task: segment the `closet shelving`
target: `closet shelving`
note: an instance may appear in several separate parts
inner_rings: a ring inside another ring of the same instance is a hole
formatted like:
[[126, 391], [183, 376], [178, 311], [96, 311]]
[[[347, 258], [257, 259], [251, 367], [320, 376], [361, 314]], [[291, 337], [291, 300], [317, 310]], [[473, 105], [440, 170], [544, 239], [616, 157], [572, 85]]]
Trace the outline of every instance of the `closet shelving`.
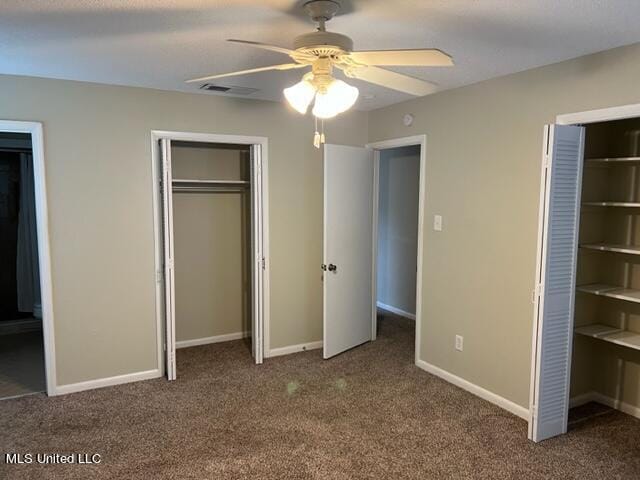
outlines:
[[211, 180], [189, 179], [172, 179], [172, 187], [175, 192], [203, 192], [214, 191], [230, 192], [243, 191], [249, 188], [250, 184], [250, 181], [234, 180]]
[[[574, 329], [575, 334], [592, 338], [637, 350], [640, 350], [640, 334], [621, 328], [599, 323], [577, 326]], [[615, 299], [623, 302], [640, 303], [640, 290], [607, 284], [599, 284], [577, 285], [576, 291], [586, 294]], [[597, 242], [583, 242], [578, 246], [583, 250], [630, 255], [640, 255], [640, 246], [617, 243]], [[619, 157], [611, 157], [589, 158], [585, 159], [585, 166], [599, 168], [635, 167], [640, 166], [640, 156], [621, 156]], [[585, 201], [581, 202], [582, 206], [591, 207], [609, 207], [625, 209], [632, 209], [640, 208], [640, 202], [634, 201]]]
[[581, 244], [579, 248], [590, 250], [600, 251], [607, 252], [619, 253], [631, 255], [640, 255], [640, 246], [632, 246], [617, 244], [597, 243]]
[[619, 345], [631, 348], [636, 350], [640, 350], [640, 334], [607, 325], [599, 324], [593, 324], [574, 328], [575, 333], [581, 335], [594, 338]]

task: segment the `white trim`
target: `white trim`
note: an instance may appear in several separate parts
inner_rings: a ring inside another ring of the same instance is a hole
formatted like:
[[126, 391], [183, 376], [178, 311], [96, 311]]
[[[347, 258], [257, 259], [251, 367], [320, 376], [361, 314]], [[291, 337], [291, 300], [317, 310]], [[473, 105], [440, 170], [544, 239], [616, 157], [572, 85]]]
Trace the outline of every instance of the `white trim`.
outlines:
[[156, 369], [151, 370], [98, 379], [71, 384], [63, 385], [57, 387], [56, 395], [61, 395], [100, 388], [134, 382], [158, 378], [163, 376], [162, 370]]
[[209, 344], [218, 343], [241, 339], [246, 338], [250, 336], [250, 332], [237, 332], [235, 333], [225, 334], [221, 335], [188, 340], [176, 341], [176, 349], [185, 348]]
[[426, 362], [419, 359], [416, 363], [418, 367], [450, 383], [506, 410], [511, 413], [525, 420], [529, 420], [529, 411], [528, 409], [477, 385]]
[[31, 135], [31, 143], [33, 163], [37, 230], [42, 313], [46, 385], [47, 395], [55, 395], [57, 390], [55, 354], [54, 323], [51, 264], [46, 183], [46, 173], [44, 151], [43, 126], [41, 122], [10, 121], [0, 120], [0, 132], [27, 133]]
[[416, 315], [398, 308], [378, 301], [376, 304], [377, 308], [399, 316], [407, 318], [416, 321]]
[[566, 114], [557, 115], [555, 123], [563, 125], [585, 124], [599, 122], [619, 120], [630, 118], [640, 117], [640, 104], [631, 104], [627, 105], [606, 108]]
[[265, 356], [269, 358], [285, 355], [321, 348], [323, 347], [323, 341], [316, 341], [312, 342], [271, 349], [267, 352]]
[[207, 143], [227, 143], [245, 145], [259, 145], [261, 149], [262, 173], [263, 185], [262, 189], [263, 241], [263, 253], [265, 261], [263, 284], [263, 352], [269, 351], [270, 341], [270, 267], [269, 212], [268, 137], [203, 133], [151, 130], [151, 149], [154, 237], [155, 265], [154, 280], [156, 284], [156, 327], [158, 368], [164, 376], [165, 364], [165, 356], [163, 338], [164, 323], [163, 292], [163, 286], [158, 276], [163, 273], [163, 255], [161, 245], [161, 228], [162, 222], [159, 217], [162, 200], [160, 196], [160, 174], [158, 167], [159, 152], [158, 141], [164, 137], [174, 141], [187, 141]]
[[[421, 341], [422, 307], [422, 293], [424, 234], [424, 222], [426, 203], [426, 174], [427, 136], [424, 134], [405, 137], [370, 143], [365, 146], [376, 151], [407, 146], [420, 146], [420, 155], [418, 225], [416, 288], [416, 311], [415, 318], [416, 322], [415, 333], [415, 352], [414, 359], [417, 366], [421, 356], [420, 347]], [[373, 286], [376, 287], [377, 273], [377, 258], [374, 257], [372, 273], [372, 278]], [[374, 333], [373, 338], [377, 329], [376, 320], [374, 315], [372, 328]], [[374, 241], [377, 247], [377, 228], [374, 232]], [[377, 225], [377, 219], [378, 211], [376, 207], [374, 213], [376, 216], [374, 225]], [[379, 168], [379, 162], [375, 162], [375, 168], [376, 172]], [[373, 204], [377, 206], [377, 195]], [[374, 298], [377, 290], [373, 290]]]
[[595, 391], [591, 391], [571, 398], [570, 403], [570, 407], [572, 408], [583, 405], [590, 402], [596, 402], [640, 419], [640, 407], [618, 400]]

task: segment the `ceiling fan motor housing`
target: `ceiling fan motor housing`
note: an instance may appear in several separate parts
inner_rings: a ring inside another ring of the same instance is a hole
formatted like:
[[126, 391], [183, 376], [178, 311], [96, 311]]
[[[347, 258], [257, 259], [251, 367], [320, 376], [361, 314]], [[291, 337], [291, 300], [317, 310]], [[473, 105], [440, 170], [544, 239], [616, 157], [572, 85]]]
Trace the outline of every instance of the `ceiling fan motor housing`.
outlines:
[[294, 39], [294, 50], [305, 53], [309, 53], [321, 57], [325, 57], [336, 56], [353, 50], [353, 41], [348, 36], [333, 32], [319, 31], [301, 35]]

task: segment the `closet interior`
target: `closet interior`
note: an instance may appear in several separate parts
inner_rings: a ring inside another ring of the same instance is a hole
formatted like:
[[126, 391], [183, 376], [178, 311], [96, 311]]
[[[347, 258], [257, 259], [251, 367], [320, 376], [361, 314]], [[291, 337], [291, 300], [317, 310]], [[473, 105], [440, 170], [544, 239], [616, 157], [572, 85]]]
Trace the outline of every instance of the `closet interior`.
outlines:
[[45, 391], [44, 343], [42, 321], [34, 178], [31, 136], [26, 133], [0, 133], [0, 398], [9, 398]]
[[[174, 258], [175, 280], [175, 330], [176, 348], [182, 348], [248, 338], [251, 332], [251, 209], [251, 146], [178, 141], [171, 141], [171, 156]], [[247, 342], [247, 356], [251, 356], [251, 345]]]
[[594, 401], [636, 416], [640, 415], [640, 118], [591, 124], [585, 129], [585, 156], [583, 170], [575, 302], [573, 355], [571, 377], [571, 396], [574, 406], [589, 401]]

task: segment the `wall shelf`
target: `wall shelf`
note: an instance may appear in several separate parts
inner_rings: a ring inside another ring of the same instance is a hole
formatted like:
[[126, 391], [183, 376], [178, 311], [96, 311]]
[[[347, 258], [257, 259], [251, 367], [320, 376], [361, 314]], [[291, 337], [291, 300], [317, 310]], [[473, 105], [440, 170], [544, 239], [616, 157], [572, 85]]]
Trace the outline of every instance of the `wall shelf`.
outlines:
[[622, 300], [636, 303], [640, 303], [640, 290], [631, 289], [605, 284], [590, 284], [586, 285], [577, 286], [576, 290], [580, 292]]
[[238, 186], [249, 185], [250, 182], [246, 181], [234, 180], [209, 180], [187, 179], [173, 179], [172, 182], [173, 185], [190, 185], [188, 184], [196, 185], [202, 185], [233, 186]]
[[594, 324], [590, 325], [577, 327], [573, 330], [577, 334], [582, 335], [638, 350], [640, 350], [640, 334], [622, 329], [601, 324]]
[[584, 244], [580, 245], [580, 248], [599, 251], [619, 253], [633, 255], [640, 255], [640, 246], [632, 246], [613, 244], [598, 243], [596, 244]]

